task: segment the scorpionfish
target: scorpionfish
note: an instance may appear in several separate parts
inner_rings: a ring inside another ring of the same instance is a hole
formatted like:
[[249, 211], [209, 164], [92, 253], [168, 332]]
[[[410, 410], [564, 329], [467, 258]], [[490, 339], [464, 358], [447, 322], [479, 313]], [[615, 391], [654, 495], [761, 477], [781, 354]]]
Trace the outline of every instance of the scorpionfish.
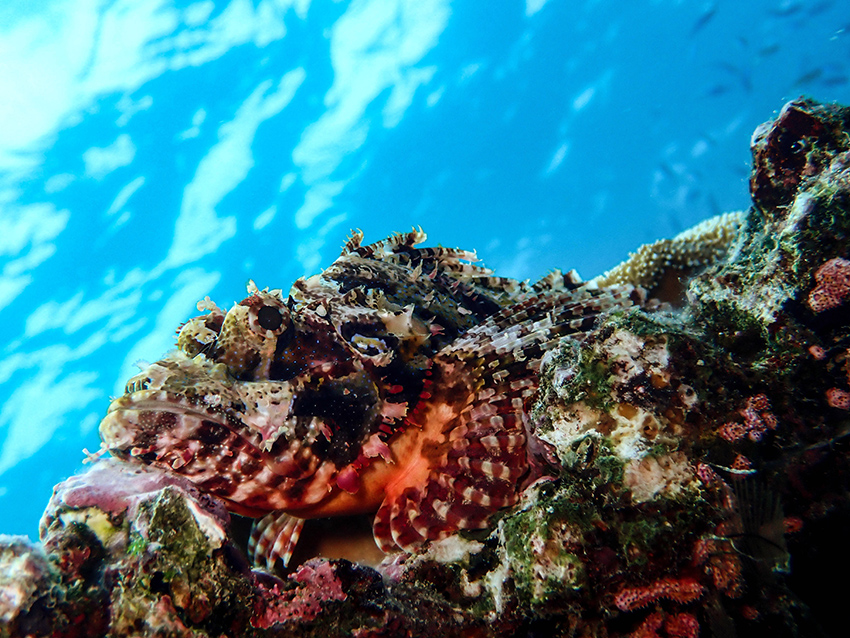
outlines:
[[204, 491], [223, 499], [231, 511], [256, 518], [248, 549], [255, 563], [272, 567], [278, 558], [286, 565], [305, 519], [374, 512], [373, 537], [384, 552], [412, 550], [463, 529], [484, 529], [493, 513], [516, 503], [523, 488], [535, 477], [528, 410], [536, 391], [541, 358], [566, 336], [580, 339], [604, 312], [640, 303], [642, 290], [626, 286], [598, 289], [582, 284], [576, 274], [556, 271], [534, 285], [496, 276], [478, 264], [474, 252], [441, 247], [419, 248], [426, 235], [415, 230], [364, 246], [359, 231], [347, 241], [339, 258], [320, 274], [297, 280], [285, 298], [280, 290], [259, 290], [251, 281], [247, 297], [226, 312], [207, 299], [197, 305], [203, 313], [178, 329], [177, 349], [129, 380], [124, 396], [114, 399], [99, 428], [104, 448], [123, 460], [149, 464], [185, 476]]

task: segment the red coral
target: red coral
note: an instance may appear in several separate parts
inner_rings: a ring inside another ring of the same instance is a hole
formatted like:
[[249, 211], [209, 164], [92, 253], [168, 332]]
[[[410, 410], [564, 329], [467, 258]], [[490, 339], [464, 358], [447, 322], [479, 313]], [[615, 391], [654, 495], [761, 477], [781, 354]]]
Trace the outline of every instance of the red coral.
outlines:
[[666, 599], [681, 603], [686, 603], [694, 601], [702, 595], [704, 588], [693, 578], [678, 578], [667, 577], [658, 580], [645, 587], [625, 587], [615, 597], [615, 605], [622, 611], [631, 611], [645, 606], [660, 599]]
[[724, 424], [718, 431], [720, 437], [729, 442], [734, 442], [746, 437], [746, 428], [740, 423], [732, 421]]
[[664, 612], [657, 611], [648, 615], [637, 629], [630, 634], [630, 638], [659, 638], [657, 631], [662, 626], [664, 619]]
[[733, 461], [731, 469], [741, 472], [746, 472], [752, 469], [753, 465], [751, 461], [746, 457], [738, 453]]
[[753, 607], [749, 605], [744, 605], [741, 609], [741, 613], [744, 618], [751, 621], [758, 619], [760, 615], [758, 610]]
[[717, 539], [711, 538], [701, 538], [696, 541], [694, 545], [693, 555], [694, 557], [694, 564], [699, 565], [704, 563], [710, 555], [716, 552]]
[[322, 610], [323, 603], [330, 601], [344, 601], [347, 597], [331, 563], [316, 559], [306, 563], [288, 577], [298, 583], [298, 588], [282, 591], [277, 584], [270, 588], [258, 583], [258, 603], [252, 622], [253, 627], [268, 628], [275, 624], [293, 620], [309, 621], [315, 619]]
[[742, 568], [739, 557], [735, 554], [731, 553], [727, 553], [712, 556], [709, 563], [706, 567], [706, 571], [711, 575], [715, 588], [730, 598], [739, 598], [743, 593], [743, 583]]
[[834, 258], [824, 263], [815, 273], [816, 286], [810, 292], [808, 298], [808, 305], [813, 312], [818, 313], [842, 305], [850, 294], [850, 261], [840, 258]]
[[694, 615], [686, 612], [668, 615], [661, 611], [655, 611], [647, 616], [634, 632], [630, 633], [629, 638], [660, 638], [659, 632], [663, 625], [664, 635], [670, 638], [699, 638], [699, 623]]
[[799, 532], [803, 527], [804, 523], [802, 519], [798, 517], [794, 516], [784, 517], [783, 522], [784, 530], [786, 534], [791, 534]]
[[711, 577], [715, 588], [731, 598], [738, 598], [743, 592], [743, 586], [742, 567], [738, 556], [730, 540], [715, 536], [701, 539], [694, 544], [694, 565], [704, 565], [705, 573]]
[[725, 423], [718, 430], [718, 436], [730, 442], [734, 442], [746, 437], [755, 442], [760, 441], [768, 430], [776, 429], [778, 422], [776, 418], [770, 411], [771, 406], [768, 397], [762, 393], [748, 398], [746, 405], [739, 413], [744, 418], [744, 423], [733, 421]]
[[684, 612], [673, 615], [667, 618], [664, 624], [664, 628], [667, 634], [671, 638], [698, 638], [699, 634], [699, 623], [694, 615], [689, 613]]
[[850, 392], [837, 388], [830, 388], [826, 393], [827, 402], [831, 407], [844, 410], [850, 409]]
[[716, 472], [706, 463], [698, 463], [696, 470], [696, 474], [698, 478], [706, 487], [710, 487], [720, 480]]

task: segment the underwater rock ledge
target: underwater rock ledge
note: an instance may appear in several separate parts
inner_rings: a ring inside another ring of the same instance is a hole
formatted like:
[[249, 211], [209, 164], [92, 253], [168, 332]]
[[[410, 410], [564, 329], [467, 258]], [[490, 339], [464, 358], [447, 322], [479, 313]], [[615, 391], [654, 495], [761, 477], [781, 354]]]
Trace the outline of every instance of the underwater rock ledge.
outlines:
[[250, 569], [222, 503], [178, 477], [108, 459], [57, 486], [41, 522], [41, 543], [0, 535], [0, 637], [23, 636], [541, 636], [669, 637], [829, 636], [841, 615], [841, 592], [829, 588], [830, 573], [839, 581], [850, 566], [850, 462], [850, 197], [850, 108], [802, 99], [786, 104], [776, 120], [760, 127], [753, 136], [752, 205], [727, 250], [718, 250], [717, 234], [703, 232], [658, 245], [610, 276], [660, 282], [659, 264], [675, 273], [688, 266], [703, 244], [712, 261], [688, 281], [685, 299], [674, 306], [613, 312], [598, 324], [581, 344], [566, 338], [543, 366], [541, 389], [532, 410], [532, 431], [554, 472], [527, 489], [518, 505], [503, 511], [489, 530], [456, 534], [412, 554], [391, 555], [376, 569], [341, 560], [312, 559], [281, 578]]

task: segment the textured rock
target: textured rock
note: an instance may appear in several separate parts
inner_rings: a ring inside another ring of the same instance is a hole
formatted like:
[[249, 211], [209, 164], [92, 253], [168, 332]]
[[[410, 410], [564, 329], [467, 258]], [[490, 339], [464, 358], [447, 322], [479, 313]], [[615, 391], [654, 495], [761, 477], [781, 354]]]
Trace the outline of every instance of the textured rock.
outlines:
[[57, 601], [52, 586], [57, 577], [57, 570], [48, 559], [43, 550], [24, 537], [15, 537], [0, 534], [0, 634], [3, 638], [21, 635], [46, 635], [50, 630], [58, 625], [59, 618], [52, 611]]
[[[58, 486], [42, 520], [42, 548], [18, 538], [0, 537], [0, 636], [577, 636], [644, 637], [839, 636], [843, 594], [828, 582], [843, 579], [850, 563], [846, 539], [850, 529], [850, 307], [845, 272], [850, 249], [850, 109], [797, 100], [754, 134], [753, 206], [735, 234], [698, 232], [644, 248], [624, 277], [652, 270], [699, 266], [678, 306], [613, 311], [580, 344], [566, 338], [544, 363], [529, 427], [547, 472], [525, 491], [519, 504], [498, 515], [491, 529], [458, 533], [411, 553], [390, 555], [375, 569], [347, 561], [316, 558], [295, 564], [283, 578], [249, 569], [242, 550], [244, 541], [220, 502], [176, 477], [107, 460]], [[696, 264], [674, 255], [701, 255]]]

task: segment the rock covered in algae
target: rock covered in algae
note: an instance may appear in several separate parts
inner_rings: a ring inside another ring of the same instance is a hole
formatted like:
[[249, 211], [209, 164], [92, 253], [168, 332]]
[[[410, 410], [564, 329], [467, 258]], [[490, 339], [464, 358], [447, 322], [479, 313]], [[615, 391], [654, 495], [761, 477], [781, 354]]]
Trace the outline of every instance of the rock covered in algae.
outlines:
[[40, 524], [43, 549], [21, 538], [1, 537], [0, 551], [0, 636], [55, 636], [70, 637], [121, 636], [203, 637], [208, 636], [375, 636], [439, 634], [456, 636], [461, 624], [449, 606], [437, 596], [423, 597], [422, 592], [403, 583], [389, 591], [376, 570], [343, 560], [312, 560], [298, 566], [284, 578], [250, 569], [241, 548], [237, 548], [229, 515], [220, 501], [200, 492], [188, 481], [160, 471], [109, 459], [96, 462], [90, 470], [57, 485]]
[[177, 478], [111, 461], [100, 461], [87, 473], [58, 485], [42, 522], [43, 549], [18, 539], [0, 539], [0, 635], [71, 636], [590, 636], [660, 638], [841, 635], [842, 590], [830, 585], [830, 572], [839, 580], [850, 566], [850, 462], [850, 109], [798, 99], [753, 135], [752, 207], [745, 216], [720, 217], [717, 225], [644, 247], [611, 276], [657, 285], [669, 271], [696, 270], [678, 304], [611, 314], [580, 343], [566, 339], [542, 366], [541, 390], [530, 412], [529, 432], [549, 467], [545, 476], [528, 488], [517, 506], [502, 512], [490, 530], [461, 533], [431, 544], [416, 553], [389, 556], [376, 570], [343, 560], [309, 559], [281, 578], [249, 569], [223, 506]]
[[57, 577], [57, 570], [40, 547], [32, 543], [25, 537], [0, 535], [0, 635], [4, 638], [13, 636], [38, 635], [46, 635], [53, 627], [56, 619], [52, 611], [56, 604], [56, 597], [52, 586]]

